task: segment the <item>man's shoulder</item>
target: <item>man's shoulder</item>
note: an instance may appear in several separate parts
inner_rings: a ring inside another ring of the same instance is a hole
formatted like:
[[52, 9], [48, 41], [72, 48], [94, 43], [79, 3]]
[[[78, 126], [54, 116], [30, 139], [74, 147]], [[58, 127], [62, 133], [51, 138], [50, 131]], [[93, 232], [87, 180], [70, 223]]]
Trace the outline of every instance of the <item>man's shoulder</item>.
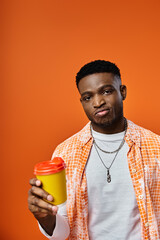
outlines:
[[139, 135], [141, 139], [141, 141], [143, 141], [151, 143], [158, 144], [160, 145], [160, 135], [157, 134], [148, 129], [138, 125], [130, 121], [129, 121], [131, 128], [132, 132], [137, 132]]

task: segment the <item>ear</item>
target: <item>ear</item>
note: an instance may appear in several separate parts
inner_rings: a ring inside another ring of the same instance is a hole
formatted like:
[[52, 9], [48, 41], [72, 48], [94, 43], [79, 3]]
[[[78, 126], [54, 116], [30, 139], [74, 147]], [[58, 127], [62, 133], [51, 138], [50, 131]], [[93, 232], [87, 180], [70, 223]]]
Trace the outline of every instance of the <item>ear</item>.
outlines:
[[125, 100], [126, 98], [127, 93], [127, 89], [125, 85], [121, 85], [120, 87], [121, 97], [122, 95], [122, 100]]

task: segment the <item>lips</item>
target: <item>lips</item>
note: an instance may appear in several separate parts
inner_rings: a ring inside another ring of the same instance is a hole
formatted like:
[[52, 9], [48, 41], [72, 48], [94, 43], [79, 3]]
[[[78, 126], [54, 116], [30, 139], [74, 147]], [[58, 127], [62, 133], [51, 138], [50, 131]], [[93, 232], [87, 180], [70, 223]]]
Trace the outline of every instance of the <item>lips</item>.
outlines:
[[99, 109], [99, 110], [95, 112], [95, 116], [102, 117], [108, 114], [110, 110], [111, 109]]

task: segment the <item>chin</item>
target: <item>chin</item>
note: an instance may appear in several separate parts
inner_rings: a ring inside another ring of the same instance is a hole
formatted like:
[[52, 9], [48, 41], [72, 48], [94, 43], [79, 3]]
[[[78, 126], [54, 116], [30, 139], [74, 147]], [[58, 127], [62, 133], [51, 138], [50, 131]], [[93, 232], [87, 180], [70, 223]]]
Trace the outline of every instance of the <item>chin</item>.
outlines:
[[97, 121], [93, 120], [91, 120], [92, 123], [100, 127], [107, 127], [111, 126], [114, 122], [114, 120], [112, 119], [106, 119], [108, 120], [104, 119], [105, 120], [101, 119], [99, 121], [95, 120]]

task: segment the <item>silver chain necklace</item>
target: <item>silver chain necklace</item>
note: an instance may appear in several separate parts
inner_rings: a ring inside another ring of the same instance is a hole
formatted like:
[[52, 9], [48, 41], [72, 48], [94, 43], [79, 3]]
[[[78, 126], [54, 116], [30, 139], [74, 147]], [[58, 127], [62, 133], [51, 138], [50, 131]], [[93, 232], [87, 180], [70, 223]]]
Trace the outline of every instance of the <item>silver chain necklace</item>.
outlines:
[[117, 152], [121, 149], [124, 144], [125, 140], [124, 139], [126, 134], [127, 128], [127, 120], [124, 118], [125, 131], [123, 140], [122, 141], [119, 147], [117, 147], [119, 148], [111, 152], [101, 149], [96, 142], [94, 138], [92, 139], [94, 139], [94, 143], [98, 149], [105, 153], [110, 154], [116, 153]]
[[[107, 182], [109, 183], [111, 182], [111, 178], [110, 169], [114, 162], [120, 150], [124, 144], [125, 140], [125, 136], [127, 131], [127, 121], [124, 117], [125, 125], [125, 131], [123, 139], [120, 145], [117, 150], [113, 151], [114, 152], [109, 152], [104, 150], [99, 147], [95, 141], [94, 137], [93, 139], [93, 143], [94, 145], [99, 158], [104, 166], [107, 170]], [[106, 166], [103, 161], [98, 151], [98, 149], [105, 153], [112, 154], [112, 153], [116, 153], [109, 167]], [[93, 135], [92, 136], [93, 138]]]

